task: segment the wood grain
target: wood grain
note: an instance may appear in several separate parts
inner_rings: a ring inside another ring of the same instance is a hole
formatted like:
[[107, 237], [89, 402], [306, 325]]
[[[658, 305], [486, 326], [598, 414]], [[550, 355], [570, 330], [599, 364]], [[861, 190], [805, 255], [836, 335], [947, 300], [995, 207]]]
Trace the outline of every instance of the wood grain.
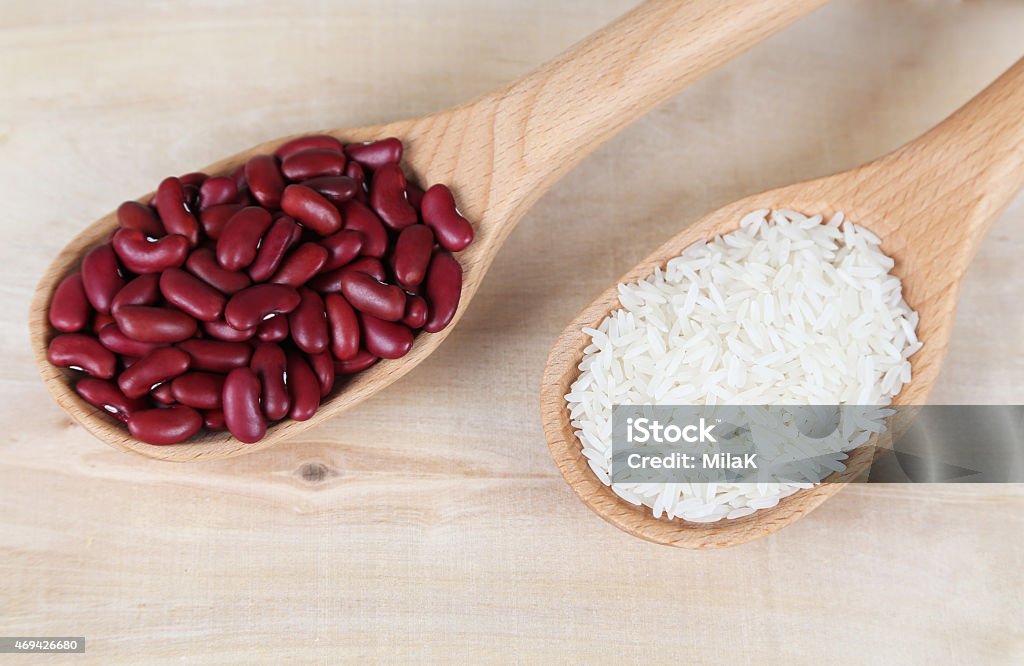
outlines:
[[[55, 367], [47, 360], [47, 348], [55, 333], [46, 317], [54, 291], [63, 278], [79, 267], [80, 259], [92, 247], [107, 240], [118, 225], [114, 211], [90, 225], [63, 248], [41, 278], [30, 307], [29, 323], [33, 353], [45, 384], [59, 405], [95, 436], [117, 448], [163, 460], [189, 462], [250, 454], [271, 446], [334, 417], [397, 381], [423, 361], [446, 339], [461, 318], [503, 243], [527, 210], [565, 173], [620, 129], [691, 82], [823, 4], [825, 0], [656, 0], [644, 3], [518, 81], [466, 104], [419, 118], [357, 129], [311, 130], [334, 135], [345, 143], [398, 136], [405, 145], [403, 162], [424, 184], [444, 183], [450, 186], [461, 210], [474, 224], [475, 242], [458, 256], [463, 269], [462, 299], [450, 326], [439, 333], [417, 336], [411, 351], [401, 359], [381, 362], [338, 385], [322, 401], [316, 415], [305, 421], [285, 420], [269, 426], [264, 437], [254, 445], [241, 442], [226, 432], [204, 431], [183, 445], [155, 446], [134, 438], [116, 418], [86, 402], [74, 391], [75, 371]], [[197, 170], [212, 175], [229, 175], [255, 155], [268, 154], [292, 136], [266, 142]], [[136, 200], [144, 204], [154, 195], [151, 191]]]
[[604, 519], [631, 534], [659, 543], [688, 548], [714, 548], [738, 545], [773, 533], [802, 518], [867, 470], [882, 446], [875, 437], [849, 455], [846, 470], [830, 475], [828, 482], [783, 498], [774, 508], [720, 523], [699, 523], [655, 518], [647, 506], [636, 506], [618, 497], [592, 473], [573, 429], [564, 397], [577, 377], [584, 349], [591, 341], [582, 329], [597, 327], [619, 304], [618, 283], [640, 282], [693, 244], [736, 230], [742, 217], [755, 210], [787, 208], [829, 219], [838, 212], [882, 238], [882, 250], [896, 261], [892, 273], [901, 279], [905, 302], [921, 316], [916, 332], [924, 347], [910, 358], [913, 378], [892, 401], [897, 406], [925, 405], [938, 378], [949, 343], [962, 281], [986, 232], [1024, 184], [1024, 58], [934, 129], [890, 154], [852, 170], [748, 197], [712, 212], [665, 243], [609, 287], [568, 324], [549, 354], [541, 389], [542, 421], [555, 462], [575, 493]]
[[[510, 237], [452, 337], [413, 372], [355, 409], [255, 455], [179, 466], [122, 454], [93, 438], [51, 400], [32, 361], [26, 320], [31, 294], [49, 262], [73, 236], [119, 201], [149, 190], [162, 178], [277, 137], [321, 127], [370, 125], [445, 109], [507, 84], [632, 7], [634, 0], [312, 2], [235, 3], [6, 1], [0, 20], [0, 169], [6, 208], [1, 220], [0, 407], [0, 635], [86, 635], [87, 654], [50, 663], [156, 663], [521, 662], [851, 663], [1019, 663], [1024, 641], [1019, 625], [1024, 495], [1017, 486], [884, 486], [853, 484], [790, 529], [737, 548], [701, 553], [655, 546], [607, 525], [576, 499], [551, 461], [538, 416], [537, 394], [546, 353], [571, 317], [644, 256], [706, 212], [756, 192], [853, 167], [881, 155], [937, 123], [1019, 58], [1024, 6], [1012, 1], [837, 0], [724, 66], [636, 122], [581, 163], [535, 205]], [[1024, 199], [1018, 198], [991, 228], [964, 282], [949, 351], [932, 399], [951, 403], [1024, 402], [1024, 310], [1014, 306], [1024, 285]], [[182, 67], [183, 54], [204, 66]]]

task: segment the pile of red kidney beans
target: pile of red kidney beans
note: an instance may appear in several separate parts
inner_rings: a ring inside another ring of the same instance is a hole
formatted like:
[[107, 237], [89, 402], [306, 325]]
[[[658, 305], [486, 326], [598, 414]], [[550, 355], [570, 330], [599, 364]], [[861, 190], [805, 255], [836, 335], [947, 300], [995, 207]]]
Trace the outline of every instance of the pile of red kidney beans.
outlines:
[[133, 437], [155, 445], [185, 442], [202, 428], [228, 431], [241, 442], [253, 443], [264, 437], [268, 424], [284, 419], [309, 420], [339, 377], [361, 372], [381, 359], [397, 359], [409, 352], [417, 331], [438, 332], [451, 323], [461, 295], [462, 267], [453, 255], [473, 242], [473, 227], [459, 214], [450, 190], [440, 183], [424, 191], [408, 180], [401, 167], [402, 143], [394, 137], [370, 143], [343, 145], [333, 137], [318, 135], [289, 140], [271, 155], [256, 155], [229, 177], [195, 173], [163, 180], [149, 205], [128, 201], [116, 211], [120, 226], [108, 241], [85, 254], [79, 271], [65, 277], [53, 294], [48, 317], [57, 332], [47, 349], [50, 363], [83, 372], [74, 389], [85, 401], [125, 422]]

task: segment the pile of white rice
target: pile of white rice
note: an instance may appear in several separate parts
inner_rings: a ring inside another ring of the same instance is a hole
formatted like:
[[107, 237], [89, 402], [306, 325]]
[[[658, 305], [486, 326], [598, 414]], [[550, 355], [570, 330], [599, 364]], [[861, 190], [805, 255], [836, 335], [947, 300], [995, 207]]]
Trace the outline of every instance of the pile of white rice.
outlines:
[[[572, 422], [594, 475], [626, 501], [651, 507], [655, 517], [703, 522], [739, 517], [776, 505], [780, 499], [814, 483], [610, 483], [613, 405], [887, 405], [911, 378], [910, 356], [922, 347], [915, 334], [919, 316], [903, 300], [900, 280], [889, 273], [895, 262], [880, 250], [880, 241], [872, 232], [845, 221], [841, 212], [824, 224], [821, 216], [808, 217], [790, 210], [758, 210], [741, 219], [739, 230], [690, 247], [641, 283], [619, 285], [620, 306], [594, 329], [583, 329], [591, 338], [580, 365], [581, 373], [566, 396]], [[842, 450], [854, 449], [868, 438], [860, 429], [843, 442]]]

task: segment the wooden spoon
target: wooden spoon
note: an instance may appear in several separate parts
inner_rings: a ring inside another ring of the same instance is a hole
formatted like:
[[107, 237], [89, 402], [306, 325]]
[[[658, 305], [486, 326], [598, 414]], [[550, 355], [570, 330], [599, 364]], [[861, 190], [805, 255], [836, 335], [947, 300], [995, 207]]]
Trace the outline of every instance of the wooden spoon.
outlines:
[[[708, 72], [821, 5], [826, 0], [656, 0], [640, 6], [516, 83], [462, 106], [428, 116], [378, 126], [327, 131], [346, 143], [396, 136], [405, 142], [405, 161], [422, 184], [445, 183], [453, 189], [461, 211], [475, 224], [476, 242], [458, 257], [465, 270], [461, 303], [453, 324], [461, 317], [500, 247], [521, 217], [544, 192], [590, 152], [643, 113]], [[79, 398], [73, 389], [76, 374], [49, 365], [45, 351], [53, 333], [46, 318], [55, 285], [76, 267], [87, 249], [106, 240], [117, 224], [113, 212], [86, 228], [61, 251], [39, 282], [30, 310], [31, 345], [43, 380], [59, 404], [91, 433], [113, 446], [161, 459], [179, 461], [229, 457], [260, 450], [323, 422], [381, 390], [413, 369], [446, 338], [452, 327], [436, 334], [420, 334], [409, 354], [400, 360], [381, 362], [333, 391], [313, 418], [304, 422], [287, 420], [271, 427], [262, 441], [248, 446], [223, 433], [206, 433], [187, 444], [163, 447], [149, 445], [132, 438], [124, 427]], [[269, 153], [291, 136], [256, 146], [201, 170], [212, 175], [227, 174], [256, 154]]]
[[[913, 379], [892, 402], [897, 405], [924, 405], [937, 378], [949, 341], [960, 284], [984, 234], [1024, 182], [1024, 58], [979, 95], [925, 135], [882, 158], [849, 171], [747, 197], [711, 213], [667, 242], [617, 281], [625, 284], [646, 278], [693, 243], [735, 230], [741, 217], [753, 210], [786, 208], [827, 217], [841, 210], [850, 220], [869, 229], [882, 239], [882, 249], [895, 260], [894, 273], [901, 278], [906, 302], [921, 315], [917, 333], [924, 347], [911, 358]], [[564, 395], [578, 376], [583, 350], [590, 340], [580, 329], [597, 326], [619, 303], [615, 285], [606, 290], [568, 325], [552, 348], [545, 371], [541, 393], [542, 419], [551, 452], [566, 481], [587, 505], [607, 521], [629, 533], [654, 542], [689, 548], [713, 548], [740, 544], [771, 533], [806, 515], [870, 465], [876, 447], [867, 445], [851, 453], [846, 472], [832, 475], [829, 482], [784, 498], [776, 507], [733, 520], [704, 524], [654, 518], [649, 507], [637, 507], [622, 500], [591, 473], [570, 423]]]

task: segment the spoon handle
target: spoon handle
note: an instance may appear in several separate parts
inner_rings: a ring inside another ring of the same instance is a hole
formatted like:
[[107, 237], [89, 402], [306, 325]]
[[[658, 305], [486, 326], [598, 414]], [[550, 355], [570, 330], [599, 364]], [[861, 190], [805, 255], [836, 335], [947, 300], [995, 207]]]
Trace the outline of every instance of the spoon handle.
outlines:
[[[521, 79], [462, 108], [469, 135], [447, 143], [458, 143], [459, 167], [451, 177], [469, 202], [482, 202], [480, 225], [498, 227], [490, 230], [500, 243], [525, 211], [561, 176], [630, 122], [692, 82], [823, 4], [827, 0], [653, 0], [646, 2]], [[493, 174], [491, 179], [479, 177], [483, 166]]]
[[[875, 173], [887, 171], [890, 182], [899, 182], [903, 203], [922, 212], [921, 225], [941, 225], [942, 234], [953, 237], [966, 251], [964, 257], [969, 261], [988, 227], [1024, 185], [1024, 57], [994, 82], [938, 125], [920, 137], [864, 168]], [[940, 204], [943, 214], [934, 214]]]

